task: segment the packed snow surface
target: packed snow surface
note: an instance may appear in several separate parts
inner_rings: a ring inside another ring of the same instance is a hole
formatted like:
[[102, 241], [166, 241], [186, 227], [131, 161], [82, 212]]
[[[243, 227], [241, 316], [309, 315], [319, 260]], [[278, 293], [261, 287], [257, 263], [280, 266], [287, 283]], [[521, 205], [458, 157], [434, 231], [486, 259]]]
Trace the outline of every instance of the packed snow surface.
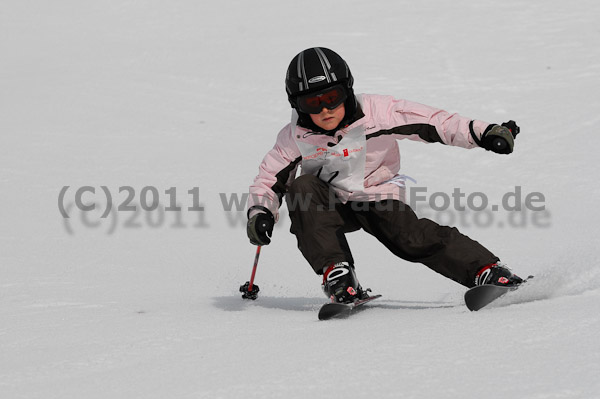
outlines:
[[[105, 1], [4, 1], [0, 18], [0, 229], [0, 398], [529, 398], [600, 398], [600, 275], [596, 255], [600, 228], [597, 154], [600, 141], [600, 4], [596, 1], [306, 1]], [[479, 312], [468, 312], [463, 303], [464, 288], [419, 265], [397, 259], [364, 231], [348, 235], [361, 283], [384, 296], [347, 320], [317, 321], [317, 310], [325, 301], [318, 279], [297, 250], [284, 207], [271, 244], [263, 248], [255, 281], [261, 290], [257, 301], [242, 301], [237, 288], [250, 278], [255, 249], [246, 239], [243, 195], [257, 173], [260, 161], [291, 116], [283, 85], [287, 64], [297, 52], [314, 45], [332, 48], [347, 60], [355, 77], [355, 92], [388, 94], [491, 122], [517, 121], [522, 128], [512, 156], [401, 140], [402, 172], [413, 179], [409, 189], [427, 189], [417, 213], [454, 226], [488, 247], [520, 276], [536, 275], [524, 288]], [[487, 197], [489, 207], [479, 212], [442, 206], [457, 188], [475, 208]]]

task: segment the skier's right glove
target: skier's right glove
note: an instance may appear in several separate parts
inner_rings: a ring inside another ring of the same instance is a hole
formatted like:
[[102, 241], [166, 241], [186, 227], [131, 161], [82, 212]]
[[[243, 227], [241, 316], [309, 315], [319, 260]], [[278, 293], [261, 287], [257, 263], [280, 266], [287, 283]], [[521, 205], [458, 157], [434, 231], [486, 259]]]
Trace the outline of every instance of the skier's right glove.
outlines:
[[267, 208], [255, 206], [249, 209], [248, 213], [254, 210], [259, 210], [259, 212], [249, 218], [247, 225], [247, 234], [250, 240], [253, 245], [268, 245], [271, 241], [270, 237], [271, 237], [275, 221], [273, 215]]

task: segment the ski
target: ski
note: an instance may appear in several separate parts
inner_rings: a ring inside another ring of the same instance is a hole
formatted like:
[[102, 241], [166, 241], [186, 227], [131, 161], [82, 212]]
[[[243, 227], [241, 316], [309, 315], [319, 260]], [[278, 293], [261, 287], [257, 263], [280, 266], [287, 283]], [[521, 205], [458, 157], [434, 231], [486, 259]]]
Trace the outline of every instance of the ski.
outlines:
[[486, 306], [490, 303], [504, 295], [508, 292], [517, 288], [519, 286], [513, 287], [507, 287], [487, 284], [485, 285], [477, 286], [470, 289], [464, 295], [465, 304], [470, 311], [476, 311]]
[[464, 297], [465, 303], [468, 309], [472, 311], [477, 311], [499, 298], [503, 296], [509, 292], [517, 289], [534, 276], [530, 276], [520, 284], [515, 286], [500, 286], [491, 284], [487, 284], [473, 287], [466, 291]]
[[350, 303], [339, 303], [335, 302], [324, 304], [320, 309], [318, 315], [319, 320], [327, 320], [333, 318], [345, 318], [351, 315], [358, 308], [367, 303], [382, 296], [383, 295], [372, 295], [374, 296], [369, 296], [363, 299], [360, 299]]

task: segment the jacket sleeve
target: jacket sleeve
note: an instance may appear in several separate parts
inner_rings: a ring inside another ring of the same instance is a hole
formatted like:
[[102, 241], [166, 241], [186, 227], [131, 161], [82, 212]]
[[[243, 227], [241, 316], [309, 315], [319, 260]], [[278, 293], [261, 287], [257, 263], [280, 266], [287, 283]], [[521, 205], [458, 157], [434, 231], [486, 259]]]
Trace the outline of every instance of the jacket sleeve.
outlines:
[[432, 143], [437, 142], [447, 145], [457, 146], [465, 148], [473, 148], [478, 147], [473, 135], [479, 140], [484, 131], [491, 123], [475, 120], [429, 106], [405, 100], [398, 100], [388, 96], [369, 96], [371, 112], [380, 125], [380, 130], [373, 134], [393, 134], [398, 139], [408, 139]]
[[299, 150], [292, 137], [291, 125], [287, 124], [279, 133], [274, 147], [267, 153], [259, 167], [259, 172], [249, 190], [248, 208], [250, 209], [255, 206], [260, 206], [268, 208], [274, 216], [276, 221], [278, 220], [278, 210], [281, 205], [287, 189], [295, 177], [298, 166], [302, 158]]

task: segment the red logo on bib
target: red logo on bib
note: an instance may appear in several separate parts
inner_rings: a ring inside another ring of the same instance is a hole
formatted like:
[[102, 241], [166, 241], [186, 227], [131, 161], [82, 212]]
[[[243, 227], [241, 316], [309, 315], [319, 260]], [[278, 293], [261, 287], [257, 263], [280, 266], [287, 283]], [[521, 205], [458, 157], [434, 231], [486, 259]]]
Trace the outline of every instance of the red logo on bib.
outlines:
[[344, 149], [343, 152], [344, 157], [350, 156], [349, 155], [348, 149]]

